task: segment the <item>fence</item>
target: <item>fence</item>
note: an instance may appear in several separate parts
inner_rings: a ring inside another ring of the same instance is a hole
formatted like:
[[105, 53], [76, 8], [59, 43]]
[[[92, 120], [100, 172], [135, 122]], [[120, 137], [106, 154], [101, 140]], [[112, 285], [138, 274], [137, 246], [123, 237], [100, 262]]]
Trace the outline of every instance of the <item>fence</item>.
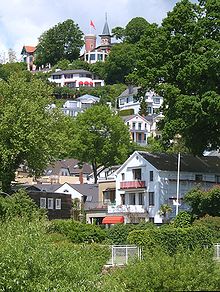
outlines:
[[111, 257], [107, 264], [109, 266], [118, 266], [127, 264], [129, 260], [135, 257], [139, 259], [141, 259], [141, 250], [139, 247], [130, 245], [115, 245], [111, 246]]
[[216, 243], [218, 244], [214, 244], [214, 257], [216, 260], [220, 260], [220, 243]]

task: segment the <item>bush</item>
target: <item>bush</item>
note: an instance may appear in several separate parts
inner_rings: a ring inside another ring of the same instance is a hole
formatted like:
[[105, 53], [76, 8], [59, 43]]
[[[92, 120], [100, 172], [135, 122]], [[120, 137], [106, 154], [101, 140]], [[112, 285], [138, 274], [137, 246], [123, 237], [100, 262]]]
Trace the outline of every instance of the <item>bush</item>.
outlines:
[[13, 194], [12, 196], [4, 198], [0, 196], [0, 220], [6, 220], [10, 219], [14, 217], [24, 217], [30, 220], [34, 219], [35, 218], [41, 218], [45, 216], [46, 215], [45, 210], [41, 209], [39, 209], [37, 205], [35, 203], [27, 194], [24, 190], [19, 190], [19, 191]]
[[192, 216], [189, 212], [183, 211], [179, 213], [174, 219], [172, 223], [173, 223], [173, 227], [178, 228], [178, 227], [183, 228], [190, 227], [192, 223]]
[[18, 218], [1, 224], [0, 233], [0, 291], [11, 291], [15, 292], [20, 291], [88, 291], [97, 291], [95, 287], [99, 281], [102, 268], [109, 258], [110, 254], [107, 248], [95, 244], [85, 245], [75, 245], [65, 241], [53, 242], [51, 238], [47, 233], [47, 221], [34, 221], [30, 222], [24, 219]]
[[214, 217], [207, 215], [206, 216], [194, 221], [193, 224], [193, 226], [200, 226], [208, 228], [212, 233], [214, 238], [215, 243], [220, 242], [220, 217], [214, 216], [216, 217]]
[[123, 269], [119, 268], [115, 270], [109, 275], [105, 275], [102, 280], [99, 291], [107, 292], [116, 291], [125, 291], [129, 292], [138, 291], [140, 292], [149, 291], [219, 291], [220, 287], [220, 275], [218, 269], [217, 264], [213, 259], [213, 253], [209, 250], [200, 250], [200, 249], [193, 251], [180, 250], [172, 257], [160, 249], [156, 249], [153, 251], [147, 251], [142, 261], [138, 261], [130, 263]]
[[134, 109], [125, 109], [127, 110], [123, 110], [119, 111], [119, 115], [122, 116], [129, 116], [134, 114]]
[[74, 243], [82, 243], [101, 242], [105, 239], [106, 235], [105, 230], [102, 229], [98, 226], [93, 225], [89, 224], [85, 224], [77, 221], [71, 220], [54, 220], [51, 222], [50, 231], [53, 232], [58, 232], [65, 235]]
[[178, 228], [166, 227], [168, 228], [159, 228], [144, 230], [136, 230], [131, 232], [128, 237], [128, 242], [136, 245], [145, 247], [150, 250], [152, 250], [158, 246], [168, 253], [171, 254], [175, 253], [180, 245], [185, 249], [194, 249], [198, 247], [203, 248], [206, 246], [211, 247], [213, 243], [213, 238], [212, 233], [207, 228], [201, 227]]
[[136, 225], [134, 224], [119, 224], [111, 226], [106, 232], [107, 232], [107, 234], [106, 236], [109, 242], [108, 243], [121, 245], [128, 244], [128, 242], [127, 238], [130, 232], [134, 230], [141, 230], [151, 228], [155, 228], [154, 224], [150, 223], [141, 223]]

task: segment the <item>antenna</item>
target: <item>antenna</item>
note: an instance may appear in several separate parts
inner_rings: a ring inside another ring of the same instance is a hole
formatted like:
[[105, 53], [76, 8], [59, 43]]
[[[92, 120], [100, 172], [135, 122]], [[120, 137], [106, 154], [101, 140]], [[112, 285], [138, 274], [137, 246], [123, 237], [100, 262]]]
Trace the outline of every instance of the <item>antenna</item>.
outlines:
[[107, 23], [107, 12], [105, 12], [105, 20]]

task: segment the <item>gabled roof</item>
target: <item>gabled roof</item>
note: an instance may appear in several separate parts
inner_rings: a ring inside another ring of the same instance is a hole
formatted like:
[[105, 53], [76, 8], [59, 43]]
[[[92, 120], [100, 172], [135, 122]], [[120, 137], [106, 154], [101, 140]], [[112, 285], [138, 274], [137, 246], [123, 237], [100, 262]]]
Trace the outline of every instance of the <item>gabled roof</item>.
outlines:
[[[181, 154], [180, 165], [180, 170], [184, 172], [208, 173], [220, 173], [220, 157], [214, 156], [201, 156], [203, 157], [194, 156], [190, 154]], [[177, 155], [178, 154], [170, 154], [164, 153], [154, 154], [146, 152], [138, 151], [139, 154], [146, 160], [156, 168], [156, 169], [166, 171], [177, 171], [178, 162]]]
[[53, 73], [50, 75], [56, 75], [71, 74], [78, 74], [82, 73], [87, 74], [91, 74], [91, 75], [93, 74], [89, 71], [82, 69], [72, 69], [68, 70], [60, 70]]
[[122, 115], [122, 119], [126, 122], [134, 118], [134, 117], [138, 117], [144, 121], [144, 122], [149, 123], [149, 120], [146, 119], [146, 117], [144, 117], [138, 114], [134, 114], [134, 115], [125, 116], [123, 117]]
[[90, 99], [91, 99], [98, 102], [100, 99], [99, 97], [93, 96], [88, 94], [84, 94], [86, 95], [83, 95], [77, 98], [76, 100], [83, 101]]
[[25, 52], [30, 53], [34, 53], [36, 51], [36, 47], [34, 46], [23, 46], [21, 54], [25, 51]]
[[129, 87], [120, 94], [119, 97], [124, 97], [133, 95], [137, 95], [138, 91], [138, 89], [141, 87], [131, 87], [133, 86]]
[[84, 209], [87, 210], [95, 208], [99, 205], [99, 201], [98, 186], [97, 184], [69, 184], [72, 188], [79, 192], [85, 198]]

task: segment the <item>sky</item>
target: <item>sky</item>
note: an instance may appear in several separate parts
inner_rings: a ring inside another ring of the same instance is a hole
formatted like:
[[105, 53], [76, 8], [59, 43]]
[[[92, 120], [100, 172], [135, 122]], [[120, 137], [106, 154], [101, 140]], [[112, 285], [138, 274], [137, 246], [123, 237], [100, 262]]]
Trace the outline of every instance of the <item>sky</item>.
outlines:
[[177, 0], [82, 0], [84, 1], [69, 0], [0, 0], [0, 55], [7, 53], [9, 48], [13, 49], [17, 53], [17, 57], [20, 58], [20, 53], [22, 49], [23, 45], [37, 45], [38, 39], [42, 33], [55, 25], [68, 19], [72, 19], [77, 24], [84, 34], [90, 33], [90, 20], [92, 20], [96, 28], [93, 32], [98, 35], [102, 32], [105, 21], [105, 16], [106, 12], [110, 30], [117, 26], [125, 27], [130, 20], [135, 17], [143, 17], [150, 23], [155, 22], [159, 24], [166, 15], [168, 11], [172, 10]]

